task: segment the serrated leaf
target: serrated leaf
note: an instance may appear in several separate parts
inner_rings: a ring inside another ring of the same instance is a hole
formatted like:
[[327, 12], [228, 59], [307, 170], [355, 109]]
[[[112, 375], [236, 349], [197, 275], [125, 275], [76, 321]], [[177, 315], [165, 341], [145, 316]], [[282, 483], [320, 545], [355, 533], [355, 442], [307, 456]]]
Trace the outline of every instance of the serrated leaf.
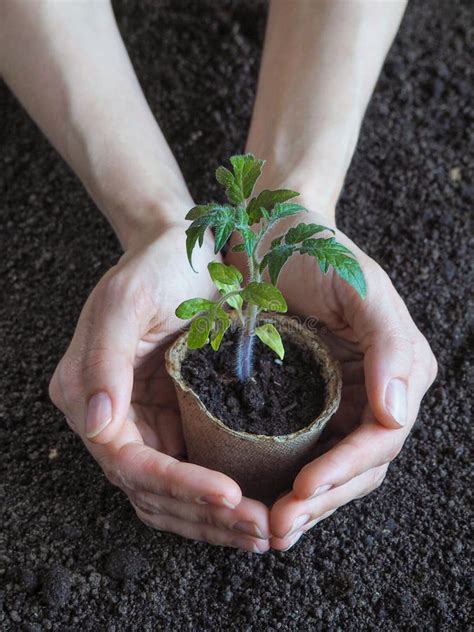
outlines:
[[334, 237], [325, 239], [323, 238], [317, 239], [311, 238], [304, 241], [300, 249], [301, 254], [309, 254], [317, 259], [323, 273], [327, 273], [331, 265], [336, 273], [353, 287], [359, 294], [361, 298], [365, 298], [367, 289], [365, 279], [362, 271], [358, 262], [351, 251], [345, 246], [337, 241]]
[[238, 228], [243, 227], [247, 227], [248, 225], [248, 216], [246, 210], [243, 206], [239, 206], [235, 209], [234, 214], [236, 226]]
[[262, 216], [262, 208], [269, 214], [277, 203], [285, 202], [290, 199], [297, 197], [300, 193], [290, 190], [286, 190], [282, 189], [273, 191], [269, 190], [264, 190], [251, 200], [247, 208], [247, 211], [249, 215], [249, 221], [250, 225], [258, 222]]
[[284, 203], [278, 203], [274, 206], [273, 211], [271, 214], [271, 221], [273, 222], [279, 219], [303, 212], [307, 212], [307, 209], [301, 205], [293, 202], [286, 202]]
[[206, 205], [198, 205], [194, 207], [186, 214], [185, 219], [188, 220], [193, 220], [197, 219], [202, 216], [207, 214], [211, 210], [214, 205], [212, 204], [208, 204]]
[[193, 298], [183, 302], [176, 308], [175, 313], [178, 318], [184, 319], [188, 319], [193, 318], [197, 314], [208, 310], [214, 307], [214, 303], [206, 299], [200, 298]]
[[219, 166], [216, 170], [215, 174], [217, 182], [226, 187], [231, 185], [234, 181], [234, 175], [227, 168], [223, 166]]
[[333, 230], [321, 225], [312, 223], [308, 224], [304, 223], [301, 223], [296, 226], [289, 229], [285, 237], [285, 243], [290, 244], [297, 244], [311, 237], [315, 234], [327, 230], [329, 230], [334, 233]]
[[216, 178], [218, 182], [226, 187], [226, 195], [228, 199], [231, 204], [240, 204], [245, 201], [242, 193], [241, 186], [236, 180], [234, 174], [224, 167], [220, 166], [216, 171]]
[[202, 246], [203, 241], [205, 233], [209, 225], [208, 221], [202, 221], [204, 218], [200, 218], [191, 224], [186, 231], [186, 250], [188, 259], [192, 269], [196, 271], [193, 266], [192, 261], [192, 253], [197, 242], [199, 242], [199, 246]]
[[274, 248], [264, 256], [260, 265], [260, 272], [263, 272], [266, 267], [268, 267], [270, 278], [273, 285], [276, 285], [280, 272], [282, 268], [295, 251], [295, 246], [288, 244], [282, 244]]
[[242, 274], [239, 269], [232, 265], [228, 265], [218, 262], [213, 261], [208, 264], [208, 270], [212, 280], [216, 283], [216, 281], [230, 285], [237, 284], [238, 287], [243, 280]]
[[277, 329], [272, 324], [268, 323], [259, 326], [255, 329], [255, 333], [258, 338], [267, 346], [271, 349], [278, 355], [282, 361], [285, 353], [281, 337]]
[[272, 311], [283, 312], [287, 312], [287, 304], [280, 290], [270, 283], [262, 282], [250, 282], [244, 289], [241, 294], [243, 299], [249, 303], [257, 306], [263, 309]]
[[[195, 219], [186, 231], [186, 248], [188, 259], [192, 268], [192, 253], [197, 241], [201, 247], [202, 245], [205, 233], [208, 228], [214, 227], [216, 232], [215, 249], [220, 244], [224, 245], [233, 230], [234, 224], [234, 214], [235, 210], [232, 206], [217, 204], [206, 205], [207, 213], [201, 214]], [[220, 248], [215, 250], [217, 253]]]
[[235, 181], [240, 188], [244, 200], [251, 196], [253, 190], [256, 182], [261, 174], [264, 162], [263, 160], [256, 159], [253, 154], [248, 154], [244, 155], [236, 155], [231, 157], [230, 160], [233, 168]]
[[242, 237], [244, 245], [244, 248], [250, 258], [253, 254], [256, 240], [256, 235], [250, 228], [246, 227], [238, 229]]
[[224, 246], [227, 241], [230, 237], [234, 229], [235, 225], [233, 219], [230, 218], [223, 221], [215, 226], [215, 236], [214, 251], [216, 255]]
[[215, 314], [215, 318], [212, 329], [210, 339], [210, 344], [214, 351], [217, 351], [219, 348], [224, 335], [231, 323], [231, 321], [228, 315], [222, 308], [218, 308]]
[[197, 349], [203, 347], [208, 341], [212, 323], [212, 321], [209, 315], [199, 316], [192, 321], [188, 335], [187, 342], [188, 347], [192, 349]]

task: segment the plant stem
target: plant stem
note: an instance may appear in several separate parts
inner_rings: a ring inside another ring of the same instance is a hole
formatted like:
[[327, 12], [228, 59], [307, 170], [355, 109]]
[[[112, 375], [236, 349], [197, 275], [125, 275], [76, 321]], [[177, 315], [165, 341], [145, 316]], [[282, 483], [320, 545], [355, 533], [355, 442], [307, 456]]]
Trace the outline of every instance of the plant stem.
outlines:
[[[245, 381], [251, 377], [253, 370], [253, 349], [255, 338], [255, 330], [256, 320], [258, 313], [258, 306], [251, 304], [247, 304], [243, 314], [243, 327], [241, 328], [237, 356], [237, 376], [240, 381]], [[262, 279], [259, 270], [259, 262], [255, 255], [249, 257], [249, 274], [251, 282], [258, 282]]]
[[249, 322], [248, 319], [244, 326], [241, 330], [237, 354], [237, 376], [240, 381], [245, 381], [251, 377], [253, 366], [253, 345], [255, 337], [254, 333], [249, 331], [248, 326]]

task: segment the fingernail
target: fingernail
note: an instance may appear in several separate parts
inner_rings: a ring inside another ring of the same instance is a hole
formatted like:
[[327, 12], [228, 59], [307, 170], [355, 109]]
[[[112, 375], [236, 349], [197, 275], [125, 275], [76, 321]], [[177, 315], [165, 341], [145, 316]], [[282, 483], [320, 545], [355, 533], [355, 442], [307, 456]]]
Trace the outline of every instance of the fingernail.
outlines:
[[261, 539], [265, 539], [261, 531], [258, 526], [254, 523], [249, 521], [239, 521], [233, 525], [233, 529]]
[[301, 532], [297, 532], [292, 538], [291, 543], [284, 549], [282, 549], [282, 552], [288, 551], [300, 538], [303, 534], [302, 530]]
[[227, 508], [234, 509], [237, 507], [233, 504], [224, 497], [217, 495], [206, 495], [198, 498], [196, 502], [200, 504], [210, 504], [223, 506]]
[[329, 484], [318, 487], [308, 499], [313, 499], [323, 494], [328, 491], [332, 488], [332, 484]]
[[310, 515], [306, 514], [305, 514], [298, 516], [294, 521], [291, 528], [284, 537], [284, 539], [288, 537], [304, 525], [310, 519]]
[[89, 401], [88, 406], [85, 429], [86, 433], [86, 437], [90, 439], [96, 437], [112, 420], [112, 403], [109, 395], [105, 392], [99, 392], [92, 396]]
[[405, 381], [395, 377], [394, 379], [390, 380], [387, 386], [385, 396], [385, 404], [389, 413], [400, 426], [404, 426], [406, 424], [407, 414], [407, 386]]
[[243, 539], [237, 539], [230, 542], [229, 546], [231, 546], [247, 552], [251, 552], [261, 554], [263, 553], [259, 548], [257, 544], [248, 541]]

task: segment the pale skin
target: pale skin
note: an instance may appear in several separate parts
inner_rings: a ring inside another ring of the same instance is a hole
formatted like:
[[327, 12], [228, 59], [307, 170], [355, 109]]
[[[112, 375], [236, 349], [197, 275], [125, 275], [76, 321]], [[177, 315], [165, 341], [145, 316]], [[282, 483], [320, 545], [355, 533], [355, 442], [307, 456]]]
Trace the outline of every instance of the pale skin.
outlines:
[[[194, 205], [179, 168], [147, 104], [130, 63], [108, 2], [18, 2], [5, 0], [0, 7], [0, 71], [7, 84], [81, 180], [95, 202], [109, 220], [124, 249], [124, 256], [99, 282], [84, 306], [73, 338], [50, 383], [51, 398], [109, 478], [127, 494], [141, 520], [152, 527], [210, 543], [236, 547], [257, 553], [290, 548], [307, 530], [345, 504], [372, 491], [382, 483], [391, 460], [398, 454], [416, 419], [422, 397], [436, 376], [436, 360], [385, 272], [338, 230], [338, 238], [355, 251], [366, 276], [369, 294], [363, 302], [350, 287], [332, 274], [324, 277], [306, 257], [294, 257], [281, 274], [279, 285], [293, 313], [316, 316], [333, 332], [328, 338], [343, 367], [344, 386], [341, 406], [334, 421], [333, 447], [301, 470], [291, 489], [270, 508], [243, 496], [237, 484], [227, 476], [186, 462], [179, 414], [172, 386], [164, 370], [163, 351], [182, 324], [173, 314], [178, 303], [193, 296], [215, 296], [205, 266], [214, 257], [212, 234], [192, 258], [198, 274], [189, 269], [184, 250], [185, 213]], [[364, 112], [386, 54], [403, 14], [406, 2], [342, 0], [294, 1], [272, 0], [258, 91], [246, 149], [267, 160], [262, 188], [288, 187], [300, 191], [310, 214], [303, 219], [335, 226], [335, 206], [354, 150]], [[243, 262], [235, 255], [227, 259], [240, 266]], [[283, 35], [285, 51], [278, 44]]]

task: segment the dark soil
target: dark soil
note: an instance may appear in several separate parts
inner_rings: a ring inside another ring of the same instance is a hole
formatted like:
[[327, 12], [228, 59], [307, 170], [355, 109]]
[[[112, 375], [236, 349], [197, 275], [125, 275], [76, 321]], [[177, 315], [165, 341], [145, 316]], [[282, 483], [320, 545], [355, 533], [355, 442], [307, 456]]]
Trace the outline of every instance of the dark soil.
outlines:
[[[413, 0], [409, 6], [368, 111], [338, 210], [339, 226], [387, 270], [439, 360], [439, 377], [422, 404], [418, 421], [380, 490], [337, 511], [300, 540], [291, 551], [257, 556], [188, 541], [163, 532], [153, 532], [138, 521], [122, 492], [113, 488], [48, 399], [47, 383], [73, 332], [82, 305], [98, 280], [120, 256], [119, 244], [85, 192], [4, 86], [0, 86], [0, 475], [2, 494], [0, 505], [0, 629], [5, 632], [240, 631], [407, 632], [467, 631], [472, 623], [470, 605], [474, 586], [470, 557], [471, 443], [470, 334], [469, 307], [470, 289], [469, 217], [472, 210], [474, 157], [472, 144], [474, 111], [472, 50], [474, 6], [468, 0]], [[131, 0], [118, 4], [120, 27], [148, 99], [175, 151], [196, 199], [218, 199], [218, 186], [212, 184], [208, 174], [231, 154], [243, 149], [252, 104], [265, 21], [264, 5], [253, 1]]]
[[182, 375], [190, 387], [197, 393], [209, 412], [225, 423], [229, 428], [250, 433], [275, 436], [293, 433], [307, 426], [322, 412], [325, 401], [325, 384], [319, 367], [310, 351], [282, 337], [285, 350], [284, 361], [279, 360], [275, 353], [256, 339], [253, 347], [254, 369], [251, 379], [241, 382], [235, 377], [235, 368], [239, 329], [235, 328], [226, 334], [217, 353], [209, 345], [188, 355], [182, 365]]

